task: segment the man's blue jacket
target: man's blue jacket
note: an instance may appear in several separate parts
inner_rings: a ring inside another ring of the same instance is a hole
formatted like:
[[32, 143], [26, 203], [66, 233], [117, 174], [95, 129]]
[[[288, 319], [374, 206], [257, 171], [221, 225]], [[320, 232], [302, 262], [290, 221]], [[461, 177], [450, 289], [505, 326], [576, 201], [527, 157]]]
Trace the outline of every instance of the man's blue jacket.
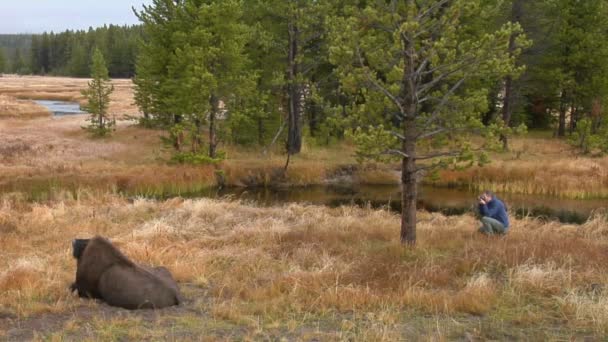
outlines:
[[502, 223], [506, 229], [509, 227], [509, 220], [505, 205], [502, 201], [495, 197], [493, 197], [491, 201], [490, 201], [484, 205], [480, 204], [479, 206], [479, 210], [482, 216], [492, 218]]

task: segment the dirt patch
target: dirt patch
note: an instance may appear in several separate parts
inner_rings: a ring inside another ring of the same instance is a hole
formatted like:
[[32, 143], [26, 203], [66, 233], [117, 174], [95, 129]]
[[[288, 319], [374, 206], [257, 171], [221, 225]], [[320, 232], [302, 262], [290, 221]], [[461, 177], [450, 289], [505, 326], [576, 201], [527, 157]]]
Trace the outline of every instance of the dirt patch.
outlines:
[[[0, 332], [4, 331], [5, 336], [0, 336], [9, 341], [19, 341], [30, 340], [36, 337], [46, 338], [54, 335], [66, 337], [71, 340], [80, 340], [97, 336], [90, 336], [91, 332], [86, 329], [87, 323], [101, 326], [105, 324], [109, 326], [118, 322], [137, 322], [138, 325], [157, 329], [161, 331], [171, 332], [175, 322], [186, 317], [196, 317], [201, 320], [211, 320], [208, 313], [210, 304], [206, 290], [191, 284], [181, 284], [180, 286], [185, 295], [185, 301], [181, 305], [158, 310], [136, 310], [132, 311], [110, 306], [102, 302], [92, 300], [78, 299], [82, 303], [68, 312], [62, 313], [47, 313], [25, 318], [19, 318], [13, 314], [0, 312]], [[173, 338], [178, 337], [172, 334]], [[189, 337], [193, 337], [191, 333]]]

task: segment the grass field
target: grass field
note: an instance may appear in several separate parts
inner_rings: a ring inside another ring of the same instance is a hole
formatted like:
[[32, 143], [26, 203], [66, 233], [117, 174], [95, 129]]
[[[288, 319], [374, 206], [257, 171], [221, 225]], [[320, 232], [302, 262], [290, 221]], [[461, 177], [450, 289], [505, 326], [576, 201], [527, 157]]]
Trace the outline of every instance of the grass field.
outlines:
[[[25, 76], [15, 75], [5, 75], [0, 78], [0, 93], [15, 99], [36, 100], [52, 100], [67, 101], [83, 103], [84, 99], [80, 91], [86, 89], [89, 79], [58, 77]], [[115, 89], [111, 96], [111, 104], [109, 109], [109, 113], [118, 117], [129, 115], [137, 115], [139, 111], [135, 105], [133, 98], [133, 89], [132, 82], [127, 79], [117, 79], [111, 81]]]
[[[475, 231], [477, 224], [472, 216], [445, 217], [439, 214], [420, 213], [418, 248], [409, 249], [398, 242], [399, 217], [386, 211], [345, 207], [334, 209], [293, 204], [281, 207], [263, 208], [237, 202], [209, 200], [128, 201], [117, 196], [98, 196], [82, 191], [75, 200], [70, 193], [46, 205], [25, 202], [16, 195], [4, 195], [0, 209], [0, 269], [0, 337], [19, 340], [35, 337], [40, 340], [251, 340], [289, 338], [308, 340], [460, 340], [565, 340], [603, 337], [608, 333], [608, 263], [608, 233], [604, 216], [580, 226], [545, 223], [531, 219], [514, 221], [510, 234], [503, 238], [479, 236]], [[72, 296], [67, 289], [75, 274], [75, 263], [70, 254], [70, 240], [75, 237], [89, 237], [97, 234], [110, 237], [128, 256], [140, 263], [167, 266], [177, 279], [187, 300], [184, 306], [157, 311], [129, 312]]]
[[[129, 80], [117, 80], [111, 112], [119, 118], [117, 132], [109, 139], [91, 139], [82, 128], [85, 116], [13, 115], [0, 103], [0, 292], [0, 340], [280, 340], [415, 340], [557, 340], [600, 339], [608, 333], [608, 263], [608, 234], [605, 217], [601, 215], [581, 226], [542, 222], [534, 219], [515, 220], [510, 234], [502, 239], [476, 235], [477, 224], [471, 215], [449, 217], [421, 212], [419, 216], [419, 242], [416, 249], [405, 248], [398, 242], [399, 218], [387, 211], [346, 207], [334, 209], [296, 204], [267, 208], [231, 201], [170, 199], [165, 201], [133, 199], [132, 195], [172, 195], [194, 191], [216, 185], [217, 170], [213, 167], [168, 164], [170, 153], [161, 143], [162, 132], [144, 129], [123, 118], [138, 113], [132, 103], [132, 88]], [[514, 139], [510, 153], [493, 154], [490, 166], [462, 171], [444, 171], [436, 185], [569, 197], [608, 197], [608, 158], [580, 156], [565, 143], [542, 133]], [[144, 264], [168, 266], [177, 279], [187, 300], [183, 306], [159, 311], [129, 312], [75, 297], [66, 290], [74, 276], [75, 263], [70, 254], [70, 241], [76, 237], [89, 237], [97, 234], [109, 237], [133, 259]], [[305, 145], [302, 153], [294, 158], [287, 173], [281, 171], [285, 161], [280, 149], [263, 154], [258, 147], [221, 146], [228, 158], [219, 167], [227, 186], [301, 186], [347, 180], [356, 184], [398, 184], [398, 165], [357, 165], [353, 157], [354, 147], [348, 141], [328, 148]], [[87, 81], [67, 78], [10, 76], [0, 78], [0, 97], [17, 113], [27, 113], [32, 103], [25, 99], [60, 99], [81, 101], [79, 91]]]
[[20, 100], [11, 96], [5, 95], [0, 95], [0, 119], [15, 118], [26, 118], [47, 117], [52, 114], [45, 108], [31, 101], [27, 100]]

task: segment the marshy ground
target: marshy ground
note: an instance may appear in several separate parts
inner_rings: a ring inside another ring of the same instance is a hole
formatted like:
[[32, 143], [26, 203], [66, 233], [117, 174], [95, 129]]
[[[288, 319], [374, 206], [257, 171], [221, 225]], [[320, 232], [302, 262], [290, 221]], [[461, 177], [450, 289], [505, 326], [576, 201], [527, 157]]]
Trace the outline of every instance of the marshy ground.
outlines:
[[[170, 164], [168, 151], [159, 140], [163, 132], [136, 127], [132, 121], [120, 120], [116, 133], [109, 139], [90, 139], [82, 128], [86, 116], [49, 116], [17, 118], [12, 114], [0, 121], [0, 340], [273, 340], [486, 340], [555, 340], [602, 339], [608, 332], [608, 230], [605, 216], [599, 214], [584, 225], [568, 225], [532, 219], [514, 220], [510, 234], [501, 239], [476, 235], [477, 222], [472, 215], [446, 216], [421, 212], [419, 216], [419, 243], [414, 249], [404, 247], [398, 242], [399, 218], [387, 210], [349, 207], [333, 208], [296, 204], [260, 207], [254, 204], [227, 200], [149, 200], [136, 195], [177, 194], [216, 185], [215, 167]], [[535, 133], [513, 140], [511, 152], [494, 155], [494, 164], [461, 172], [444, 172], [437, 184], [470, 187], [487, 187], [506, 192], [544, 194], [560, 197], [608, 197], [608, 157], [579, 156], [564, 142], [550, 138], [550, 133]], [[75, 273], [75, 261], [71, 258], [70, 241], [76, 237], [86, 238], [98, 234], [107, 236], [137, 263], [167, 266], [176, 277], [187, 300], [183, 306], [164, 310], [131, 312], [80, 299], [67, 291]], [[352, 155], [353, 146], [345, 142], [338, 147], [306, 146], [302, 154], [293, 159], [287, 174], [278, 172], [285, 162], [279, 150], [262, 154], [259, 147], [247, 149], [225, 146], [228, 158], [220, 166], [228, 186], [326, 184], [335, 180], [364, 184], [398, 184], [397, 165], [357, 165]], [[87, 81], [67, 78], [7, 76], [0, 78], [0, 95], [25, 113], [26, 99], [61, 99], [80, 102], [79, 91]], [[131, 81], [119, 80], [111, 112], [120, 118], [138, 113], [133, 107]]]

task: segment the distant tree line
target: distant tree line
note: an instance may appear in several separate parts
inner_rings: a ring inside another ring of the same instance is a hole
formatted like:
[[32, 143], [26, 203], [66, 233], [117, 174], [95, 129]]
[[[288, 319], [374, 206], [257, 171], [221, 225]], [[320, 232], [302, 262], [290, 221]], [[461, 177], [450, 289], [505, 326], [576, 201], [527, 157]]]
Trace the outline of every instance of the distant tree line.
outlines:
[[142, 31], [140, 26], [124, 26], [110, 25], [94, 29], [74, 31], [70, 30], [59, 33], [52, 32], [34, 35], [0, 35], [0, 61], [5, 60], [2, 71], [6, 73], [84, 77], [88, 77], [91, 73], [91, 62], [94, 49], [99, 49], [107, 62], [110, 77], [121, 78], [128, 78], [134, 75], [138, 43]]
[[31, 47], [32, 36], [23, 34], [5, 34], [0, 36], [0, 73], [16, 73], [25, 74], [29, 73], [28, 59], [29, 51]]
[[504, 10], [504, 19], [521, 23], [526, 35], [532, 40], [532, 45], [524, 50], [517, 63], [526, 67], [524, 73], [518, 79], [508, 79], [496, 86], [490, 102], [500, 101], [501, 106], [491, 106], [487, 118], [489, 119], [498, 112], [511, 124], [523, 123], [532, 128], [552, 128], [557, 136], [576, 135], [581, 123], [595, 133], [608, 128], [605, 117], [608, 100], [608, 46], [605, 35], [608, 31], [608, 6], [604, 0], [546, 0], [538, 1], [512, 0], [505, 3]]

